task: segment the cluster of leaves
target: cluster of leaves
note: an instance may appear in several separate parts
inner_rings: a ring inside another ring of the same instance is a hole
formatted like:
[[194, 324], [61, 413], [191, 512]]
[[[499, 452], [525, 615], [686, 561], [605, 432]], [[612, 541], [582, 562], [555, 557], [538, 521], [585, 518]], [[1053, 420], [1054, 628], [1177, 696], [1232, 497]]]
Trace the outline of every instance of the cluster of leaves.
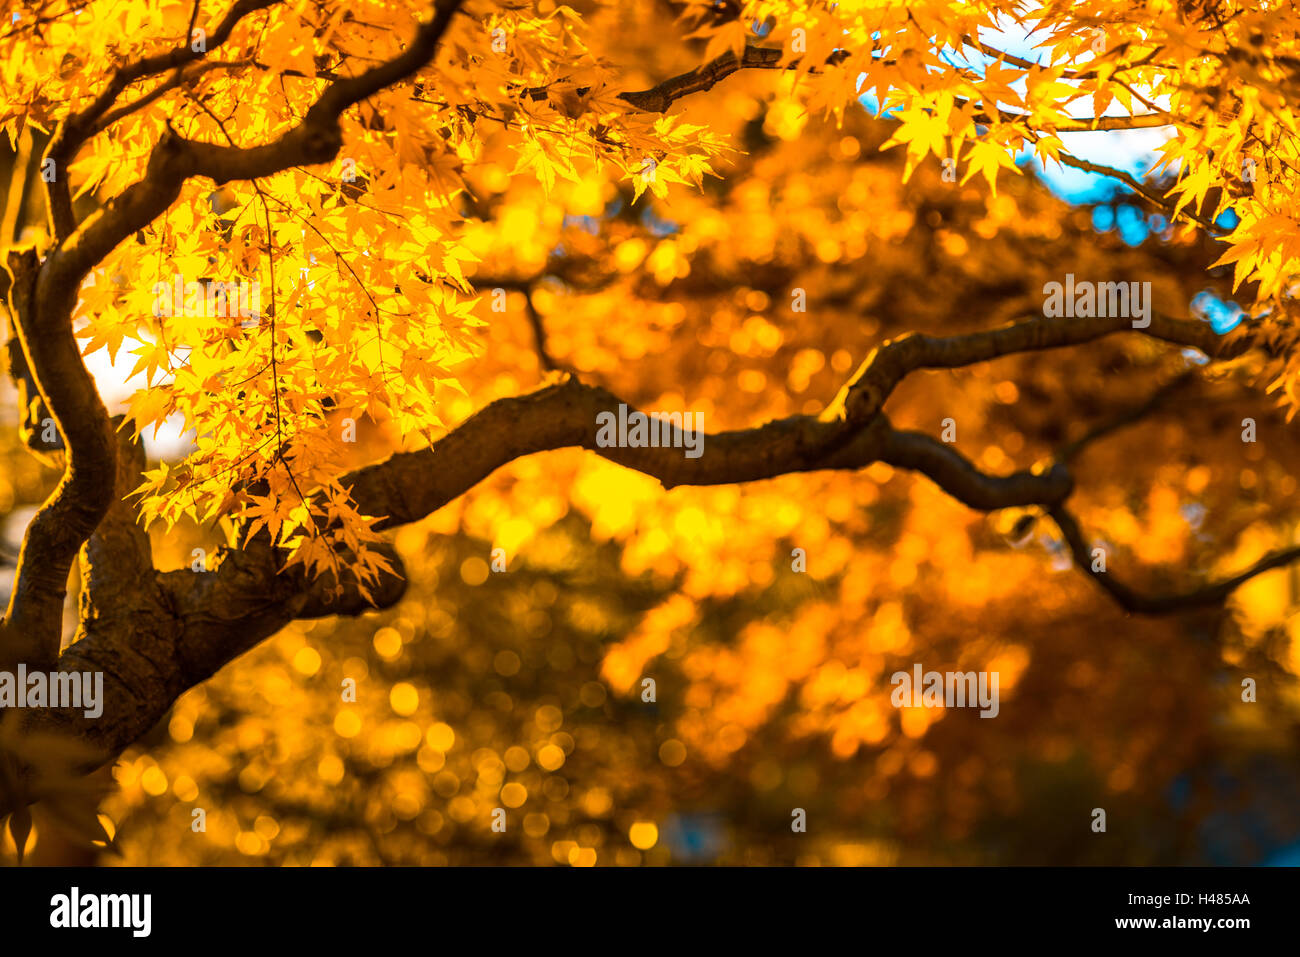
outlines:
[[[194, 434], [194, 449], [181, 465], [160, 464], [138, 489], [145, 522], [226, 518], [269, 533], [293, 563], [340, 574], [335, 545], [345, 545], [364, 588], [384, 568], [369, 517], [358, 513], [338, 481], [346, 421], [386, 420], [416, 445], [443, 430], [439, 399], [460, 387], [454, 368], [473, 354], [474, 304], [461, 264], [474, 258], [463, 237], [462, 171], [493, 141], [517, 156], [516, 168], [548, 186], [615, 168], [622, 177], [661, 194], [670, 182], [699, 182], [723, 144], [703, 127], [638, 113], [609, 95], [610, 71], [586, 49], [582, 19], [565, 7], [544, 14], [501, 13], [453, 32], [434, 67], [413, 82], [385, 89], [343, 118], [345, 149], [334, 169], [296, 169], [213, 192], [211, 184], [191, 179], [167, 214], [111, 253], [86, 281], [76, 312], [86, 351], [130, 349], [139, 385], [128, 411], [140, 431], [168, 424]], [[424, 10], [424, 4], [376, 2], [346, 7], [274, 5], [240, 21], [220, 49], [173, 76], [131, 85], [70, 169], [77, 195], [105, 200], [144, 176], [151, 148], [171, 129], [190, 139], [246, 147], [270, 141], [300, 120], [328, 80], [393, 56]], [[27, 125], [48, 132], [60, 118], [85, 107], [114, 69], [192, 37], [197, 7], [177, 1], [147, 11], [138, 5], [41, 3], [0, 26], [0, 52], [24, 70], [5, 71], [0, 128], [15, 144]]]
[[[1293, 4], [1242, 2], [1184, 3], [1177, 0], [1100, 0], [1030, 4], [1017, 0], [808, 4], [795, 0], [757, 0], [737, 5], [736, 16], [717, 22], [715, 3], [691, 3], [711, 49], [743, 50], [753, 24], [763, 24], [763, 45], [781, 47], [790, 83], [803, 88], [806, 108], [839, 116], [862, 95], [900, 125], [887, 145], [906, 147], [905, 177], [928, 156], [958, 164], [964, 181], [978, 172], [995, 188], [999, 169], [1016, 170], [1010, 157], [1027, 150], [1042, 161], [1090, 167], [1068, 153], [1062, 133], [1163, 127], [1170, 135], [1151, 174], [1167, 171], [1173, 182], [1134, 183], [1139, 191], [1163, 205], [1186, 230], [1206, 228], [1228, 244], [1216, 263], [1234, 265], [1234, 288], [1246, 287], [1249, 313], [1292, 320], [1300, 254], [1294, 198], [1300, 185], [1300, 130], [1296, 111], [1299, 17]], [[1280, 364], [1275, 383], [1296, 408], [1299, 367], [1291, 360]], [[1037, 40], [1035, 59], [1020, 58], [1000, 48], [1023, 33]]]

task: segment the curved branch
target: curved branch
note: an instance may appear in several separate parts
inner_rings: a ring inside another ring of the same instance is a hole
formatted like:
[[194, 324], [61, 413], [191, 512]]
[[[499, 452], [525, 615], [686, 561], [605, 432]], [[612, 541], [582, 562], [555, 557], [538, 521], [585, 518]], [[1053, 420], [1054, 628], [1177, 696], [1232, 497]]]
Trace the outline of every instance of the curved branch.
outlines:
[[1176, 203], [1147, 186], [1127, 171], [1081, 159], [1063, 151], [1058, 153], [1056, 158], [1063, 164], [1083, 171], [1107, 176], [1122, 182], [1153, 205], [1169, 214], [1171, 219], [1179, 215], [1187, 217], [1199, 225], [1212, 235], [1218, 236], [1229, 234], [1231, 230], [1219, 226], [1195, 212], [1189, 207], [1185, 207], [1175, 212]]
[[1157, 595], [1145, 595], [1116, 580], [1110, 571], [1094, 571], [1091, 548], [1073, 515], [1061, 504], [1048, 508], [1048, 513], [1060, 529], [1075, 563], [1124, 608], [1133, 613], [1156, 615], [1219, 604], [1236, 589], [1259, 574], [1282, 567], [1300, 559], [1300, 546], [1271, 553], [1240, 573], [1225, 580], [1182, 592]]
[[[794, 416], [757, 427], [705, 435], [701, 455], [688, 458], [683, 447], [605, 447], [597, 443], [597, 413], [618, 411], [621, 401], [606, 390], [567, 377], [525, 395], [493, 401], [425, 450], [397, 454], [351, 473], [341, 480], [361, 512], [382, 517], [377, 527], [389, 528], [430, 515], [515, 458], [554, 449], [579, 447], [658, 479], [665, 487], [741, 483], [814, 470], [859, 469], [878, 461], [916, 470], [971, 507], [985, 510], [1038, 504], [1058, 516], [1073, 484], [1061, 463], [1001, 477], [983, 473], [951, 447], [921, 434], [894, 430], [878, 406], [907, 372], [922, 368], [951, 368], [1010, 354], [1079, 343], [1133, 328], [1126, 320], [1036, 320], [944, 339], [913, 335], [889, 342], [874, 351], [829, 415]], [[100, 744], [106, 761], [154, 723], [180, 694], [297, 617], [358, 613], [370, 606], [357, 594], [330, 603], [323, 584], [279, 573], [280, 563], [266, 541], [256, 540], [226, 555], [213, 573], [173, 571], [154, 578], [173, 617], [154, 626], [146, 635], [88, 631], [59, 661], [65, 671], [101, 667], [124, 677], [107, 685], [104, 717], [89, 723], [77, 713], [45, 711], [33, 716], [42, 728], [76, 734]], [[1207, 323], [1154, 317], [1144, 334], [1221, 357], [1240, 355], [1252, 342], [1248, 333], [1218, 338]], [[375, 601], [381, 608], [401, 597], [404, 581], [389, 575], [382, 580]], [[1160, 600], [1144, 600], [1121, 586], [1116, 594], [1127, 607], [1169, 610]], [[1230, 591], [1239, 579], [1217, 587], [1214, 596]], [[1275, 567], [1294, 556], [1272, 558]], [[855, 398], [869, 392], [878, 402]]]
[[[378, 528], [388, 528], [418, 520], [460, 496], [501, 466], [523, 456], [569, 447], [588, 449], [608, 460], [656, 478], [666, 488], [752, 482], [800, 472], [860, 469], [893, 456], [900, 465], [924, 471], [957, 497], [978, 508], [992, 509], [1058, 501], [1066, 494], [1060, 473], [1045, 475], [1022, 473], [1004, 479], [985, 475], [951, 449], [941, 446], [941, 454], [922, 447], [914, 433], [895, 432], [882, 414], [862, 426], [799, 415], [747, 429], [703, 435], [698, 458], [686, 457], [683, 447], [603, 447], [597, 443], [597, 415], [608, 412], [617, 417], [624, 402], [602, 388], [586, 385], [571, 377], [523, 396], [496, 400], [428, 448], [395, 455], [349, 474], [340, 481], [363, 513], [381, 517]], [[832, 443], [831, 436], [851, 432], [844, 442]]]
[[[296, 166], [331, 162], [343, 145], [339, 119], [344, 110], [381, 90], [413, 75], [433, 58], [442, 36], [464, 0], [439, 0], [432, 19], [421, 25], [403, 53], [356, 76], [333, 81], [297, 125], [270, 143], [244, 148], [186, 140], [170, 128], [150, 154], [145, 175], [86, 220], [51, 257], [49, 271], [74, 288], [91, 268], [121, 242], [162, 214], [179, 197], [182, 184], [189, 178], [203, 176], [220, 185], [233, 180], [252, 180]], [[253, 9], [267, 5], [271, 0], [241, 0]]]
[[[384, 528], [414, 521], [435, 511], [514, 458], [550, 449], [577, 446], [660, 479], [666, 485], [731, 483], [819, 469], [858, 469], [878, 460], [920, 471], [963, 502], [981, 510], [1040, 503], [1057, 514], [1072, 484], [1063, 466], [999, 477], [984, 474], [951, 448], [920, 434], [896, 431], [881, 414], [835, 451], [826, 454], [825, 432], [852, 426], [801, 415], [751, 429], [706, 436], [706, 454], [692, 461], [678, 448], [601, 448], [594, 443], [595, 412], [617, 408], [617, 397], [569, 378], [528, 395], [494, 401], [426, 450], [395, 455], [344, 478], [360, 509], [385, 515]], [[177, 570], [158, 575], [156, 580], [174, 617], [145, 631], [90, 633], [66, 652], [59, 663], [61, 670], [106, 670], [124, 678], [106, 685], [107, 705], [99, 721], [85, 721], [79, 713], [45, 711], [33, 716], [41, 728], [72, 733], [99, 744], [106, 761], [155, 723], [176, 697], [295, 618], [362, 611], [369, 606], [356, 595], [330, 604], [318, 584], [278, 574], [275, 556], [263, 541], [229, 553], [217, 570], [206, 575]], [[390, 577], [383, 581], [375, 602], [382, 607], [399, 599], [405, 583]], [[1122, 588], [1116, 594], [1127, 607], [1142, 608], [1142, 600]], [[1156, 611], [1174, 610], [1158, 603], [1146, 603]], [[1295, 556], [1274, 557], [1274, 567]]]
[[116, 475], [116, 449], [111, 422], [77, 346], [70, 319], [77, 287], [49, 288], [47, 271], [39, 265], [35, 250], [30, 248], [9, 251], [11, 312], [26, 361], [68, 451], [62, 480], [31, 521], [25, 533], [4, 625], [6, 641], [0, 655], [35, 665], [52, 662], [58, 656], [67, 579], [78, 550], [102, 520], [113, 499], [113, 483], [104, 477]]
[[526, 279], [508, 279], [476, 275], [472, 278], [476, 288], [483, 289], [498, 288], [522, 293], [525, 304], [525, 310], [534, 340], [534, 347], [541, 367], [544, 373], [573, 371], [561, 364], [550, 354], [546, 329], [544, 320], [533, 301], [533, 291], [542, 274]]
[[208, 34], [203, 50], [195, 50], [188, 34], [180, 46], [166, 52], [137, 60], [116, 71], [105, 89], [84, 109], [67, 117], [55, 138], [56, 150], [51, 154], [62, 160], [70, 159], [124, 90], [134, 82], [170, 70], [179, 70], [193, 62], [201, 59], [224, 44], [240, 21], [250, 14], [277, 4], [282, 0], [236, 0], [218, 26]]
[[1040, 505], [1063, 502], [1073, 490], [1073, 480], [1064, 464], [1054, 463], [1029, 472], [1018, 472], [1008, 476], [991, 476], [983, 473], [951, 446], [923, 433], [907, 431], [893, 431], [887, 434], [880, 455], [880, 461], [924, 474], [943, 490], [972, 509], [988, 511], [1017, 506]]
[[[642, 112], [664, 113], [678, 100], [692, 94], [711, 90], [717, 83], [742, 69], [790, 70], [799, 68], [799, 59], [782, 64], [785, 53], [782, 49], [753, 46], [746, 46], [740, 59], [731, 50], [696, 68], [663, 81], [648, 89], [621, 93], [617, 97]], [[1169, 114], [1162, 111], [1125, 116], [1076, 117], [1069, 122], [1053, 124], [1053, 132], [1083, 132], [1143, 129], [1170, 125], [1173, 121]], [[973, 119], [984, 124], [1029, 120], [1028, 114], [998, 109], [996, 120], [986, 113], [977, 113]], [[834, 66], [848, 59], [848, 51], [839, 50], [825, 60], [825, 65]], [[534, 99], [544, 99], [548, 93], [546, 86], [525, 90], [524, 95]], [[960, 106], [970, 102], [964, 98], [956, 98]], [[585, 94], [589, 88], [578, 88], [578, 95]], [[891, 60], [876, 60], [880, 64], [890, 64]]]
[[1095, 441], [1123, 428], [1137, 422], [1152, 412], [1195, 379], [1195, 371], [1189, 368], [1158, 388], [1146, 401], [1111, 420], [1097, 425], [1078, 438], [1061, 447], [1056, 454], [1056, 461], [1069, 465], [1084, 449]]
[[[234, 179], [253, 179], [296, 165], [333, 159], [343, 142], [338, 120], [342, 111], [377, 91], [414, 74], [431, 60], [461, 0], [440, 0], [430, 21], [421, 26], [403, 53], [359, 75], [331, 83], [299, 124], [271, 144], [245, 149], [188, 141], [169, 131], [150, 155], [146, 175], [75, 230], [42, 264], [32, 248], [10, 253], [10, 299], [23, 354], [69, 452], [63, 480], [33, 519], [25, 535], [4, 627], [3, 656], [35, 665], [52, 663], [58, 655], [67, 577], [79, 549], [101, 523], [115, 499], [114, 483], [104, 477], [117, 475], [117, 441], [109, 418], [75, 341], [70, 320], [81, 280], [109, 251], [172, 205], [187, 177], [205, 175], [219, 183]], [[87, 109], [63, 124], [53, 151], [74, 149], [83, 124], [101, 115], [125, 86], [145, 74], [182, 65], [196, 56], [186, 48], [144, 60], [116, 74], [108, 89]], [[239, 18], [273, 0], [239, 0], [219, 29], [215, 38], [223, 41]]]
[[[238, 23], [249, 14], [276, 4], [281, 0], [237, 0], [200, 50], [195, 50], [188, 33], [182, 45], [169, 51], [135, 61], [116, 71], [105, 89], [84, 109], [67, 117], [56, 129], [44, 156], [45, 160], [53, 163], [54, 177], [46, 182], [52, 236], [60, 243], [72, 235], [77, 225], [71, 197], [68, 166], [86, 140], [106, 126], [100, 122], [126, 88], [140, 79], [171, 69], [177, 70], [171, 84], [179, 82], [183, 68], [224, 44]], [[130, 106], [132, 110], [149, 101], [147, 97]], [[160, 94], [167, 86], [166, 82], [153, 95]], [[117, 111], [113, 118], [118, 118], [127, 111]]]
[[192, 81], [213, 70], [225, 68], [235, 65], [227, 61], [217, 61], [213, 60], [190, 65], [186, 67], [178, 68], [172, 75], [132, 101], [116, 107], [99, 118], [89, 129], [86, 134], [86, 139], [92, 138], [125, 117], [139, 111], [169, 91]]
[[1214, 359], [1236, 358], [1254, 345], [1254, 332], [1248, 327], [1240, 327], [1229, 335], [1220, 336], [1207, 321], [1172, 318], [1153, 313], [1147, 327], [1134, 327], [1132, 319], [1119, 317], [1061, 318], [1039, 317], [993, 329], [943, 338], [911, 333], [887, 341], [873, 351], [821, 417], [863, 422], [880, 411], [886, 399], [907, 374], [922, 369], [951, 369], [1012, 354], [1079, 345], [1121, 332], [1135, 332], [1173, 344], [1194, 348]]
[[[795, 69], [800, 61], [796, 60], [782, 67], [781, 61], [785, 54], [782, 49], [746, 46], [740, 59], [730, 50], [701, 66], [663, 81], [650, 89], [620, 93], [618, 97], [640, 111], [661, 113], [670, 108], [675, 101], [685, 96], [712, 89], [717, 83], [741, 69]], [[825, 61], [830, 66], [847, 59], [848, 51], [836, 51]], [[543, 98], [547, 93], [543, 88], [539, 93]]]

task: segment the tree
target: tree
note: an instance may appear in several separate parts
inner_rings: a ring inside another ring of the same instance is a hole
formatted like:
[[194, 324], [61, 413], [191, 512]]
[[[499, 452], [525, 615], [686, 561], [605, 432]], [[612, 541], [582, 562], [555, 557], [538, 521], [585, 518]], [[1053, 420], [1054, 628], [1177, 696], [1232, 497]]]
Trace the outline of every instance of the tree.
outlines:
[[[1198, 531], [1125, 527], [1122, 482], [1087, 500], [1076, 488], [1098, 449], [1197, 389], [1238, 417], [1243, 382], [1296, 392], [1289, 278], [1293, 271], [1292, 12], [1232, 4], [1056, 3], [1028, 14], [1016, 4], [665, 4], [651, 12], [699, 41], [650, 37], [628, 8], [375, 3], [344, 8], [239, 0], [230, 6], [29, 4], [3, 29], [5, 126], [16, 152], [5, 239], [45, 216], [34, 237], [7, 253], [9, 307], [27, 444], [59, 458], [63, 478], [27, 526], [0, 637], [0, 668], [106, 674], [104, 715], [48, 707], [23, 710], [19, 741], [55, 731], [89, 747], [76, 770], [102, 765], [150, 730], [183, 692], [294, 621], [394, 606], [409, 577], [384, 532], [435, 515], [505, 465], [541, 452], [576, 447], [675, 487], [724, 486], [825, 471], [850, 484], [912, 471], [1019, 542], [1039, 530], [1121, 609], [1147, 617], [1218, 609], [1243, 585], [1300, 557], [1279, 529], [1287, 518], [1248, 512], [1251, 532], [1211, 482], [1258, 458], [1236, 422], [1187, 423], [1178, 440], [1209, 518]], [[1071, 250], [1060, 209], [1007, 180], [1023, 148], [1042, 159], [1112, 176], [1165, 220], [1160, 250]], [[672, 338], [695, 330], [695, 344], [755, 360], [735, 376], [767, 424], [711, 401], [731, 429], [705, 434], [701, 452], [601, 443], [600, 416], [701, 388], [716, 370]], [[475, 396], [497, 395], [466, 417], [458, 393], [480, 362], [480, 326], [521, 301], [545, 383], [512, 395], [479, 380]], [[846, 565], [868, 547], [866, 531], [810, 531], [794, 485], [756, 493], [777, 536], [841, 571], [841, 615], [871, 591]], [[1070, 154], [1061, 133], [1169, 127], [1164, 179], [1135, 177]], [[598, 382], [615, 376], [598, 325], [631, 337], [638, 303], [651, 327], [625, 353], [673, 349], [675, 394], [642, 380], [632, 404]], [[642, 503], [669, 531], [642, 552], [687, 551], [688, 581], [710, 562], [730, 563], [699, 507]], [[1044, 301], [1068, 273], [1106, 283], [1153, 282], [1145, 310], [1055, 309]], [[82, 356], [129, 347], [144, 381], [121, 419], [110, 418]], [[225, 545], [178, 568], [160, 566], [145, 526], [173, 531], [188, 521], [224, 529]], [[1194, 293], [1228, 264], [1250, 300], [1230, 333], [1187, 311]], [[831, 737], [839, 756], [881, 741], [881, 711], [862, 694]], [[1018, 376], [998, 383], [908, 389], [925, 370], [975, 370], [1013, 358]], [[183, 462], [145, 462], [139, 436], [172, 420], [196, 436]], [[876, 566], [902, 588], [922, 587], [916, 530], [894, 519], [906, 554]], [[839, 392], [799, 404], [758, 367], [783, 357], [790, 387], [842, 374]], [[996, 48], [996, 28], [1021, 24], [1049, 37], [1040, 64]], [[608, 683], [627, 690], [653, 652], [626, 646], [603, 661]], [[0, 810], [22, 809], [42, 788], [28, 749]], [[746, 82], [748, 117], [700, 116], [708, 99]], [[80, 565], [79, 625], [72, 644], [60, 650], [67, 580]], [[1281, 489], [1292, 471], [1272, 441], [1253, 481]], [[902, 182], [891, 189], [864, 157], [902, 145]], [[366, 446], [398, 445], [384, 461], [347, 470], [358, 423]], [[949, 565], [968, 563], [980, 531], [943, 536]], [[697, 617], [668, 602], [645, 626], [664, 635]], [[881, 635], [909, 631], [887, 600], [869, 609]], [[1003, 424], [998, 411], [1031, 393], [1050, 406]], [[1169, 522], [1180, 504], [1153, 491], [1147, 522]], [[1254, 428], [1282, 436], [1279, 417], [1247, 404]], [[735, 568], [692, 596], [741, 591]], [[1146, 587], [1143, 560], [1186, 569]], [[1141, 482], [1137, 444], [1114, 475]], [[987, 446], [977, 462], [958, 450], [968, 433]], [[1014, 225], [1007, 190], [1036, 215]], [[865, 331], [877, 345], [841, 370]], [[1108, 376], [1106, 389], [1079, 390], [1090, 369]], [[1078, 349], [1082, 366], [1037, 352]], [[863, 92], [874, 97], [873, 121], [855, 106]], [[813, 154], [821, 183], [798, 176]], [[637, 517], [606, 518], [632, 536]], [[938, 294], [939, 274], [962, 290]]]

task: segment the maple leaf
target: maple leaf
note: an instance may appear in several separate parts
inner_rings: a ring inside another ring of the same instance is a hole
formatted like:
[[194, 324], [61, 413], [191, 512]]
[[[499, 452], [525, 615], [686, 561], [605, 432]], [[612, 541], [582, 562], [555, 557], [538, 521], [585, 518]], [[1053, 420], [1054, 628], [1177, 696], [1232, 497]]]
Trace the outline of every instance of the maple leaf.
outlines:
[[978, 173], [983, 175], [987, 181], [991, 192], [996, 196], [996, 177], [999, 169], [1008, 169], [1020, 175], [1020, 171], [1007, 151], [1006, 147], [1000, 144], [981, 139], [971, 141], [970, 149], [965, 158], [968, 165], [967, 171], [961, 182], [966, 183], [970, 178]]
[[895, 115], [901, 124], [898, 130], [880, 147], [881, 151], [900, 145], [905, 145], [907, 160], [903, 176], [904, 182], [908, 180], [917, 163], [931, 153], [940, 158], [946, 157], [946, 145], [949, 134], [949, 125], [947, 116], [934, 109], [918, 106], [901, 110]]

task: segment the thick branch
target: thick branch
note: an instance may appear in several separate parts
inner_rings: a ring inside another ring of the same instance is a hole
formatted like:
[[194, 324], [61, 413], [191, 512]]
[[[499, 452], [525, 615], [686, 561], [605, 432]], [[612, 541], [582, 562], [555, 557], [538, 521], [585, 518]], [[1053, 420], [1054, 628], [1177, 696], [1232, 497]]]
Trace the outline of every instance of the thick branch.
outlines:
[[52, 663], [58, 653], [67, 579], [79, 547], [92, 533], [112, 502], [113, 484], [104, 478], [115, 475], [116, 453], [112, 427], [93, 381], [82, 360], [69, 320], [76, 292], [74, 288], [50, 289], [33, 248], [9, 251], [11, 311], [26, 362], [68, 450], [63, 479], [33, 518], [25, 534], [4, 626], [3, 660]]
[[[52, 663], [57, 655], [68, 572], [79, 548], [96, 529], [114, 501], [114, 483], [103, 479], [116, 475], [116, 441], [111, 423], [81, 357], [72, 331], [71, 316], [81, 279], [114, 247], [162, 213], [175, 201], [186, 178], [202, 175], [221, 183], [234, 179], [255, 179], [292, 166], [332, 160], [343, 142], [338, 119], [343, 110], [383, 88], [412, 75], [430, 61], [461, 0], [442, 0], [402, 54], [357, 76], [332, 82], [301, 123], [271, 144], [245, 149], [188, 141], [170, 131], [151, 153], [145, 177], [93, 215], [41, 264], [33, 249], [10, 254], [12, 310], [25, 357], [69, 451], [63, 481], [36, 515], [26, 533], [5, 623], [4, 660]], [[120, 72], [93, 105], [64, 124], [53, 151], [74, 149], [82, 124], [98, 119], [127, 84], [150, 73], [181, 66], [195, 57], [189, 47], [144, 60]], [[222, 42], [241, 16], [269, 4], [267, 0], [239, 0], [216, 33]]]
[[[606, 391], [568, 378], [523, 396], [494, 401], [426, 450], [395, 455], [343, 478], [362, 512], [384, 516], [381, 528], [415, 521], [439, 509], [514, 458], [553, 449], [580, 447], [659, 479], [665, 485], [738, 483], [821, 469], [859, 469], [878, 460], [921, 472], [967, 505], [983, 510], [1038, 504], [1059, 516], [1073, 483], [1061, 464], [1005, 476], [986, 475], [951, 447], [918, 433], [894, 431], [876, 403], [849, 402], [855, 415], [794, 416], [754, 428], [705, 435], [700, 457], [686, 457], [684, 447], [619, 448], [596, 445], [598, 412], [619, 412], [620, 399]], [[103, 718], [91, 722], [76, 713], [45, 711], [32, 716], [37, 726], [69, 732], [99, 745], [107, 761], [160, 718], [178, 695], [297, 617], [360, 612], [368, 606], [356, 594], [330, 603], [323, 585], [282, 574], [274, 551], [264, 542], [257, 541], [229, 554], [213, 573], [173, 571], [155, 577], [170, 618], [155, 619], [147, 629], [97, 631], [92, 625], [59, 661], [62, 670], [105, 670], [116, 679], [106, 684], [108, 702]], [[1010, 354], [1079, 343], [1131, 328], [1114, 320], [1040, 320], [944, 339], [911, 335], [878, 348], [846, 390], [876, 388], [880, 403], [904, 375], [916, 369], [954, 367]], [[1145, 334], [1220, 357], [1241, 354], [1250, 337], [1218, 338], [1206, 323], [1153, 318]], [[1125, 607], [1160, 612], [1182, 607], [1164, 599], [1147, 600], [1106, 582]], [[386, 577], [375, 600], [382, 607], [400, 598], [404, 583]], [[1226, 594], [1256, 569], [1195, 598], [1206, 602]], [[1086, 554], [1082, 536], [1064, 526], [1077, 554]], [[1296, 556], [1285, 554], [1268, 559], [1274, 568]]]
[[137, 608], [155, 573], [149, 536], [139, 524], [129, 493], [139, 486], [146, 463], [143, 445], [123, 416], [115, 416], [113, 422], [118, 449], [116, 474], [112, 502], [107, 512], [81, 550], [82, 582], [80, 619], [84, 622], [111, 616], [127, 617]]
[[[911, 456], [917, 467], [939, 480], [953, 479], [955, 495], [979, 507], [998, 508], [1060, 500], [1066, 492], [1059, 477], [1021, 473], [1006, 479], [984, 476], [954, 450], [944, 447], [942, 459], [919, 449], [912, 434], [894, 432], [883, 414], [861, 427], [800, 414], [754, 428], [703, 435], [699, 457], [686, 457], [683, 446], [635, 448], [597, 445], [598, 415], [606, 411], [618, 418], [621, 400], [605, 390], [569, 378], [526, 395], [495, 401], [426, 450], [396, 454], [383, 462], [359, 470], [341, 480], [363, 513], [381, 516], [380, 529], [415, 521], [443, 507], [508, 462], [530, 454], [568, 447], [585, 448], [611, 461], [657, 478], [666, 488], [751, 482], [788, 474], [831, 469], [859, 469], [893, 454], [901, 460]], [[851, 435], [837, 446], [831, 438], [847, 430]]]
[[[13, 320], [14, 313], [10, 293], [11, 275], [7, 269], [0, 268], [0, 296], [5, 300], [8, 314], [7, 370], [19, 395], [20, 433], [28, 447], [39, 454], [62, 448], [61, 440], [52, 447], [42, 441], [43, 430], [40, 423], [49, 415], [27, 363]], [[3, 219], [0, 223], [0, 244], [7, 246], [18, 244], [28, 220], [30, 200], [36, 194], [34, 185], [38, 178], [35, 158], [39, 155], [47, 137], [39, 137], [29, 124], [18, 139], [17, 150], [7, 192]]]
[[889, 432], [880, 453], [880, 461], [924, 474], [943, 490], [971, 508], [988, 511], [1011, 507], [1013, 502], [1025, 505], [1064, 501], [1073, 490], [1073, 480], [1064, 465], [1055, 464], [1029, 472], [1019, 472], [1003, 477], [986, 475], [977, 469], [950, 445], [922, 433], [907, 431]]

